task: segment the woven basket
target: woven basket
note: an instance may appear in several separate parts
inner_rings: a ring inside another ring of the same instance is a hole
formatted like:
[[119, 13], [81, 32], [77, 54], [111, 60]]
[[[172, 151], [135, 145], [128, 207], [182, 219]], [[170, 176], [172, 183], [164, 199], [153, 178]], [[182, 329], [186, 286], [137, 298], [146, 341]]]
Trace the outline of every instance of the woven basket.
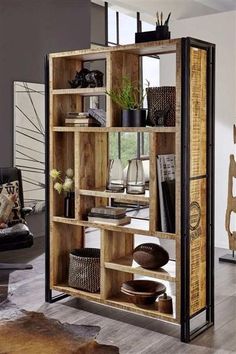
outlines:
[[91, 292], [98, 292], [100, 288], [100, 250], [96, 248], [84, 248], [72, 250], [69, 256], [69, 277], [68, 282], [69, 286]]
[[147, 91], [148, 114], [147, 121], [147, 125], [154, 126], [175, 126], [175, 120], [176, 98], [176, 92], [175, 87], [171, 86], [164, 86], [160, 87], [150, 87], [146, 89]]

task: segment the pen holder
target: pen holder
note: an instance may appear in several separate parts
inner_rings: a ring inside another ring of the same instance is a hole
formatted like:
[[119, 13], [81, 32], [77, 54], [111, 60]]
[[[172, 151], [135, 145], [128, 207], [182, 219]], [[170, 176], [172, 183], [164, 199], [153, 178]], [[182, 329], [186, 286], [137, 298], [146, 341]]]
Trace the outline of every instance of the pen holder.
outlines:
[[139, 32], [135, 33], [135, 43], [139, 43], [143, 42], [154, 41], [170, 39], [170, 35], [169, 28], [167, 25], [157, 25], [155, 31]]
[[168, 25], [157, 25], [156, 28], [156, 34], [157, 38], [161, 40], [162, 39], [170, 39], [170, 34]]

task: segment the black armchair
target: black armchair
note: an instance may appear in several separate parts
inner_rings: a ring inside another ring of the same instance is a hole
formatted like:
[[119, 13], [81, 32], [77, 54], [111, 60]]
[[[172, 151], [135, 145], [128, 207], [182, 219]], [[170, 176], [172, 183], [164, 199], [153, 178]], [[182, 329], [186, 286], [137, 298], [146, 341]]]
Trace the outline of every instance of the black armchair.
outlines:
[[[0, 252], [30, 247], [33, 245], [33, 236], [30, 231], [26, 224], [21, 222], [15, 222], [11, 224], [10, 223], [8, 228], [4, 229], [0, 229]], [[19, 191], [20, 209], [21, 217], [24, 221], [26, 215], [30, 213], [31, 208], [24, 208], [24, 203], [21, 172], [19, 169], [12, 167], [14, 168], [0, 168], [0, 187], [4, 184], [9, 183], [14, 181], [18, 181], [19, 187]], [[0, 270], [11, 270], [28, 269], [32, 269], [32, 266], [28, 264], [21, 264], [15, 263], [11, 264], [5, 263], [0, 263]]]

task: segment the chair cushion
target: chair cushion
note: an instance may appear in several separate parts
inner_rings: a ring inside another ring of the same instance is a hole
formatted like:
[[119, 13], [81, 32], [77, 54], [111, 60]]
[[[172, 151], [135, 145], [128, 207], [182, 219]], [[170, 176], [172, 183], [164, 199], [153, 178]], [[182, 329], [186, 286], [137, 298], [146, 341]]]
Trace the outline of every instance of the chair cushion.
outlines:
[[3, 229], [0, 229], [0, 244], [11, 242], [17, 242], [15, 241], [21, 242], [27, 236], [31, 233], [30, 232], [28, 228], [25, 224], [19, 223], [15, 225], [14, 226]]
[[1, 193], [0, 196], [0, 224], [8, 222], [10, 215], [15, 204], [11, 197], [6, 196], [5, 194]]
[[15, 206], [12, 209], [12, 211], [9, 217], [8, 223], [9, 222], [16, 221], [16, 220], [20, 221], [21, 219], [21, 211], [20, 213], [21, 205], [19, 195], [19, 183], [16, 179], [15, 181], [13, 181], [0, 185], [0, 195], [5, 195], [7, 196], [15, 194], [16, 196]]

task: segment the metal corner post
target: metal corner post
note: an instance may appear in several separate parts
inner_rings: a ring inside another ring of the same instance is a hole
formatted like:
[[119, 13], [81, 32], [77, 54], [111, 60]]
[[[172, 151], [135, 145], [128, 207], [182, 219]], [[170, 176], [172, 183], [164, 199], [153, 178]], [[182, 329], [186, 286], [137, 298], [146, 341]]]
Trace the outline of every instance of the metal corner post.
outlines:
[[[215, 111], [214, 108], [215, 100], [214, 96], [215, 84], [215, 47], [213, 44], [192, 38], [183, 38], [182, 41], [182, 144], [182, 169], [181, 173], [182, 181], [182, 190], [181, 231], [181, 257], [182, 261], [181, 274], [181, 341], [185, 342], [189, 342], [214, 324], [214, 115]], [[190, 180], [196, 179], [196, 177], [190, 178], [190, 82], [190, 48], [192, 47], [205, 50], [207, 54], [206, 75], [207, 84], [206, 127], [206, 191], [206, 304], [203, 308], [191, 315], [190, 312], [190, 220]], [[191, 329], [191, 319], [204, 312], [206, 319], [198, 328]]]

